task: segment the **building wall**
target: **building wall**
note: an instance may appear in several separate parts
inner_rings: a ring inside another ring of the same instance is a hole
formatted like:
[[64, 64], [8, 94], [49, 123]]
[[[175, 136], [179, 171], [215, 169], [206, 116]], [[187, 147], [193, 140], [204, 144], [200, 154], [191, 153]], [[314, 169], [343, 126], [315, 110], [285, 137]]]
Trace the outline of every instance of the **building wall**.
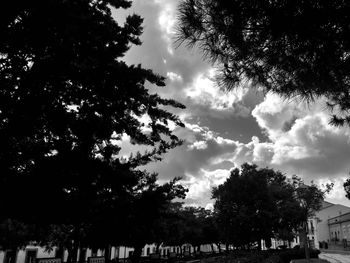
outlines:
[[[26, 256], [28, 251], [36, 251], [36, 258], [54, 258], [56, 253], [56, 249], [54, 248], [50, 251], [45, 250], [45, 248], [36, 246], [27, 246], [26, 248], [17, 252], [16, 263], [26, 263]], [[133, 254], [134, 249], [130, 247], [111, 247], [111, 259], [118, 258], [122, 259], [124, 258], [128, 258]], [[160, 246], [159, 249], [161, 256], [165, 256], [170, 252], [180, 253], [181, 251], [179, 247], [166, 247]], [[147, 257], [150, 254], [156, 252], [156, 244], [149, 244], [143, 248], [141, 256]], [[194, 252], [194, 248], [190, 244], [185, 244], [182, 246], [182, 250], [190, 251], [191, 253]], [[201, 252], [211, 252], [211, 245], [201, 245]], [[91, 249], [87, 249], [85, 258], [86, 262], [88, 258], [92, 256], [92, 252]], [[6, 252], [0, 250], [0, 263], [3, 263], [4, 258]], [[104, 256], [104, 250], [98, 250], [96, 256]], [[65, 251], [63, 257], [65, 263], [69, 254]], [[217, 245], [214, 245], [214, 250], [218, 251]], [[80, 250], [78, 251], [77, 260], [79, 259]]]
[[330, 237], [332, 241], [341, 241], [345, 239], [345, 240], [350, 241], [350, 213], [345, 213], [347, 214], [342, 214], [336, 217], [329, 219], [328, 221], [330, 233]]
[[329, 242], [331, 237], [330, 236], [330, 230], [328, 224], [328, 219], [333, 218], [342, 214], [349, 213], [350, 211], [350, 207], [349, 207], [342, 205], [336, 204], [332, 204], [322, 209], [322, 210], [316, 213], [317, 225], [316, 230], [317, 228], [317, 240], [321, 242], [324, 241]]

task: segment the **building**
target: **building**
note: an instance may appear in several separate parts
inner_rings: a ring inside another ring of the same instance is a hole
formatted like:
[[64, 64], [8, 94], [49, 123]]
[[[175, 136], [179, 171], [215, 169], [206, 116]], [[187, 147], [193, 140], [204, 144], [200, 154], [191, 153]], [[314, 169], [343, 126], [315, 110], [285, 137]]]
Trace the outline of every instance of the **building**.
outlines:
[[331, 246], [336, 246], [345, 247], [343, 248], [349, 247], [350, 243], [350, 211], [349, 213], [341, 214], [333, 218], [328, 219], [330, 242]]
[[[307, 236], [311, 247], [318, 249], [320, 248], [320, 244], [325, 242], [331, 245], [333, 240], [333, 244], [337, 244], [343, 246], [343, 240], [346, 239], [350, 242], [350, 207], [338, 204], [334, 204], [329, 202], [324, 201], [322, 204], [322, 208], [316, 213], [314, 217], [308, 219], [308, 231]], [[296, 245], [300, 245], [301, 241], [299, 236], [296, 236], [293, 241], [289, 244], [291, 248]], [[285, 245], [284, 241], [273, 240], [272, 247], [273, 249], [281, 245]]]
[[[344, 235], [342, 230], [343, 224], [340, 228], [340, 225], [333, 223], [340, 222], [338, 221], [341, 217], [343, 221], [342, 215], [349, 214], [350, 212], [350, 207], [338, 204], [334, 204], [327, 202], [323, 202], [322, 209], [316, 213], [315, 219], [316, 229], [316, 238], [318, 242], [325, 242], [329, 243], [335, 236], [335, 232], [338, 238], [340, 234], [342, 239]], [[348, 237], [350, 238], [349, 234]]]
[[[27, 246], [26, 248], [16, 251], [0, 251], [0, 263], [34, 263], [41, 262], [40, 259], [48, 259], [61, 258], [62, 262], [66, 262], [68, 255], [67, 251], [61, 251], [55, 247], [51, 250], [46, 250], [45, 248], [37, 246]], [[165, 257], [172, 253], [192, 253], [195, 251], [194, 247], [189, 244], [185, 244], [180, 247], [179, 246], [175, 247], [159, 246], [159, 253], [160, 257]], [[121, 259], [128, 258], [132, 256], [134, 250], [133, 248], [120, 246], [121, 247], [112, 247], [110, 253], [110, 259]], [[104, 257], [104, 250], [94, 250], [88, 249], [83, 251], [78, 251], [77, 257], [77, 261], [82, 262], [88, 262], [88, 258], [93, 257], [93, 258]], [[143, 248], [141, 256], [146, 257], [151, 255], [155, 253], [157, 249], [155, 244], [149, 244]], [[208, 252], [212, 249], [210, 245], [201, 245], [201, 252]], [[214, 246], [215, 250], [218, 250], [216, 246]], [[47, 263], [55, 263], [49, 261]]]

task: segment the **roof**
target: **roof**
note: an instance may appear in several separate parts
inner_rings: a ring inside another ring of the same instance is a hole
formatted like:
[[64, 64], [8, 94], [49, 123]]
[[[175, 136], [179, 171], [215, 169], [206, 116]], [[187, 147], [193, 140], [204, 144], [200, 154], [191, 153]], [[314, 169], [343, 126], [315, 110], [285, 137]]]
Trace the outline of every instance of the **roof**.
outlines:
[[325, 201], [323, 201], [321, 210], [329, 207], [335, 205], [335, 204]]

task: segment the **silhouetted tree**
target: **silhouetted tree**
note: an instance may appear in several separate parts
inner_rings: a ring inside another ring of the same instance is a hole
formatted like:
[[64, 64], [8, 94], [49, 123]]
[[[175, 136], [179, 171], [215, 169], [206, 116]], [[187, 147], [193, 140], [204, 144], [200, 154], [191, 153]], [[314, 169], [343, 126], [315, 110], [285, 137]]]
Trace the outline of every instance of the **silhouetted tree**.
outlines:
[[0, 249], [4, 251], [9, 250], [16, 251], [24, 247], [29, 243], [34, 240], [35, 234], [37, 230], [37, 226], [23, 223], [17, 220], [6, 218], [0, 217]]
[[[181, 104], [149, 93], [146, 83], [164, 87], [164, 78], [140, 66], [128, 65], [121, 59], [132, 44], [139, 45], [142, 19], [137, 15], [129, 15], [122, 26], [112, 17], [111, 9], [127, 8], [131, 6], [131, 0], [71, 0], [33, 1], [6, 1], [6, 11], [1, 8], [0, 15], [0, 199], [0, 209], [3, 216], [25, 222], [72, 227], [72, 245], [75, 252], [83, 236], [81, 230], [101, 220], [101, 214], [117, 219], [114, 223], [125, 220], [123, 210], [133, 199], [133, 189], [139, 186], [144, 177], [137, 167], [161, 158], [161, 154], [181, 143], [168, 127], [169, 122], [183, 126], [177, 116], [167, 110], [171, 107], [184, 108]], [[124, 159], [119, 155], [121, 139], [127, 133], [132, 144], [144, 145], [147, 151]], [[140, 119], [148, 115], [150, 122], [146, 125]], [[29, 205], [23, 205], [24, 200], [30, 200]]]
[[350, 3], [342, 0], [330, 1], [299, 1], [289, 0], [285, 1], [217, 0], [182, 0], [179, 6], [178, 40], [186, 43], [190, 46], [197, 45], [202, 49], [206, 57], [217, 64], [219, 68], [218, 82], [229, 90], [247, 81], [256, 86], [263, 86], [267, 91], [271, 91], [286, 97], [299, 97], [310, 102], [319, 97], [325, 97], [330, 108], [335, 110], [331, 123], [338, 125], [350, 124], [350, 59], [349, 22]]
[[215, 224], [214, 217], [212, 212], [201, 207], [183, 207], [181, 203], [173, 203], [167, 213], [167, 216], [162, 218], [160, 222], [157, 222], [158, 228], [155, 229], [159, 231], [159, 241], [157, 242], [167, 246], [181, 246], [184, 244], [190, 244], [199, 251], [200, 245], [207, 244], [217, 243], [217, 234], [218, 232]]
[[125, 226], [127, 233], [124, 244], [131, 247], [134, 247], [133, 262], [138, 262], [140, 258], [143, 247], [147, 244], [155, 243], [159, 241], [158, 230], [162, 223], [168, 216], [169, 209], [172, 205], [172, 201], [177, 198], [184, 198], [187, 191], [179, 182], [179, 178], [176, 178], [169, 182], [159, 186], [156, 182], [156, 174], [149, 174], [145, 179], [135, 190], [131, 204], [131, 211], [127, 216], [127, 222]]
[[251, 165], [246, 163], [242, 165], [241, 170], [237, 169], [232, 170], [229, 178], [221, 185], [213, 189], [213, 197], [215, 200], [214, 208], [217, 215], [218, 228], [221, 233], [222, 242], [228, 245], [232, 243], [235, 247], [248, 248], [255, 244], [260, 248], [262, 238], [268, 240], [273, 237], [276, 237], [278, 232], [282, 229], [291, 233], [300, 222], [300, 218], [292, 215], [293, 211], [299, 208], [299, 204], [294, 197], [294, 189], [282, 173], [268, 168], [258, 169], [256, 165]]
[[220, 242], [220, 234], [216, 221], [215, 213], [213, 211], [209, 210], [201, 210], [203, 211], [201, 215], [201, 225], [202, 231], [201, 244], [210, 244], [213, 253], [215, 252], [214, 248], [214, 244], [215, 244], [219, 247], [218, 243]]
[[347, 179], [345, 183], [343, 184], [345, 192], [346, 192], [346, 196], [349, 200], [350, 198], [350, 179]]

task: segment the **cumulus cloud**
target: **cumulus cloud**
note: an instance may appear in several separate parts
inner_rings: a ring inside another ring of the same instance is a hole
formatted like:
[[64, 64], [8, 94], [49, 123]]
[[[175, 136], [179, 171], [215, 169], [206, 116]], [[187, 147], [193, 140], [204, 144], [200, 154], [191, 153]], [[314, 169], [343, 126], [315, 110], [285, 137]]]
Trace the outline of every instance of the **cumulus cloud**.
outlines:
[[338, 128], [330, 125], [328, 112], [324, 110], [323, 101], [318, 101], [311, 107], [303, 103], [292, 101], [284, 101], [276, 95], [269, 94], [262, 103], [257, 106], [253, 111], [253, 115], [261, 126], [266, 132], [271, 142], [266, 144], [262, 148], [268, 148], [271, 159], [269, 163], [282, 167], [286, 167], [290, 170], [304, 175], [308, 180], [325, 177], [333, 178], [338, 176], [348, 169], [348, 163], [350, 155], [349, 135], [349, 131], [347, 127]]
[[296, 101], [286, 101], [276, 95], [268, 94], [262, 102], [253, 109], [253, 115], [268, 137], [267, 141], [261, 141], [257, 136], [253, 136], [250, 142], [243, 143], [238, 140], [226, 139], [199, 126], [192, 126], [193, 130], [200, 134], [200, 139], [193, 140], [191, 149], [201, 150], [194, 145], [206, 145], [207, 151], [217, 148], [221, 151], [213, 151], [207, 163], [206, 169], [197, 171], [197, 182], [192, 192], [196, 189], [208, 189], [212, 185], [205, 175], [214, 176], [213, 174], [204, 172], [218, 170], [222, 164], [228, 172], [234, 165], [238, 166], [245, 162], [255, 163], [262, 167], [266, 166], [280, 170], [290, 176], [295, 174], [303, 178], [306, 183], [313, 181], [320, 185], [332, 181], [335, 185], [334, 189], [328, 197], [330, 201], [347, 203], [342, 185], [345, 180], [349, 169], [350, 149], [350, 139], [349, 128], [345, 127], [339, 128], [334, 127], [329, 124], [329, 113], [326, 111], [322, 100], [318, 101], [312, 106]]
[[191, 202], [196, 203], [196, 202], [200, 205], [207, 207], [209, 207], [212, 205], [211, 196], [211, 192], [213, 188], [218, 186], [226, 181], [230, 174], [230, 169], [220, 169], [209, 171], [202, 169], [200, 172], [200, 176], [194, 176], [187, 174], [186, 178], [188, 179], [183, 182], [188, 188], [189, 190], [187, 197]]
[[[268, 166], [280, 170], [288, 175], [296, 174], [303, 177], [306, 183], [312, 180], [320, 184], [330, 180], [335, 181], [334, 195], [328, 198], [337, 202], [345, 202], [342, 185], [350, 168], [348, 164], [350, 160], [350, 133], [348, 128], [335, 128], [328, 124], [329, 116], [321, 99], [311, 106], [296, 100], [285, 100], [275, 94], [263, 94], [246, 86], [229, 93], [220, 90], [213, 81], [213, 67], [202, 60], [202, 55], [196, 49], [190, 50], [182, 46], [174, 47], [177, 0], [134, 0], [131, 12], [141, 14], [144, 18], [144, 33], [140, 39], [144, 42], [141, 46], [131, 48], [124, 60], [131, 64], [141, 64], [168, 78], [167, 86], [161, 89], [149, 86], [150, 92], [157, 92], [162, 96], [180, 101], [187, 106], [186, 110], [174, 110], [187, 125], [184, 129], [172, 127], [178, 136], [184, 140], [184, 144], [166, 154], [162, 162], [150, 164], [147, 169], [158, 172], [162, 181], [181, 175], [190, 189], [188, 203], [205, 205], [210, 204], [210, 191], [212, 187], [224, 181], [231, 168], [239, 166], [245, 162], [253, 162], [262, 167]], [[120, 143], [122, 147], [121, 155], [129, 150], [138, 150], [143, 148], [130, 144], [126, 136]], [[115, 13], [117, 20], [120, 14]]]
[[233, 91], [228, 93], [223, 91], [219, 89], [214, 80], [215, 73], [215, 69], [211, 68], [206, 72], [202, 73], [195, 77], [194, 81], [189, 87], [184, 90], [186, 96], [196, 104], [204, 105], [210, 109], [213, 109], [217, 111], [235, 111], [239, 115], [248, 116], [251, 110], [243, 105], [237, 103], [243, 100], [244, 95], [248, 92], [248, 88], [239, 88]]

